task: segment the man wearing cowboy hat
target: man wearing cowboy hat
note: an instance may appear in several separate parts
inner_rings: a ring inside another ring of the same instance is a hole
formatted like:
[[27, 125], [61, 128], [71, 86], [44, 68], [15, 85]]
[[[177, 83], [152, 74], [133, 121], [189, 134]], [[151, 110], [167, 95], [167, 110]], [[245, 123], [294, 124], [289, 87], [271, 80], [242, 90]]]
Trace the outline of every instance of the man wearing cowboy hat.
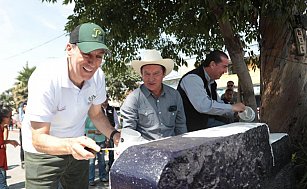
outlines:
[[130, 128], [136, 130], [141, 133], [142, 137], [147, 140], [153, 140], [165, 137], [179, 135], [187, 132], [185, 115], [181, 97], [178, 91], [162, 83], [163, 78], [173, 70], [174, 65], [174, 61], [170, 59], [163, 59], [157, 50], [145, 50], [141, 55], [141, 60], [133, 60], [131, 64], [135, 71], [140, 74], [144, 83], [138, 88], [128, 95], [121, 108], [121, 115], [123, 119], [123, 128]]

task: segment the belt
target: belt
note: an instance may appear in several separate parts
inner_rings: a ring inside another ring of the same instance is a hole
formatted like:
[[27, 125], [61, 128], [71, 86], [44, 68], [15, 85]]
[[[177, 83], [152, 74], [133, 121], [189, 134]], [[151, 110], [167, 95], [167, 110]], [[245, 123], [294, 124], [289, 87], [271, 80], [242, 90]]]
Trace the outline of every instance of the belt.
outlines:
[[88, 130], [87, 133], [90, 134], [101, 135], [101, 132], [98, 130]]

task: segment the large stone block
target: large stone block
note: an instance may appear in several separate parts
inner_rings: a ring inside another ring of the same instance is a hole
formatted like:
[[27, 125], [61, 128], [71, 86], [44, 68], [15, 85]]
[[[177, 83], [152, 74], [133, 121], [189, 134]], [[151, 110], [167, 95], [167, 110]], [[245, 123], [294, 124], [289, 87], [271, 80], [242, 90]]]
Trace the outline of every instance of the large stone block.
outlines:
[[288, 134], [282, 133], [271, 133], [270, 136], [270, 144], [271, 142], [274, 158], [274, 165], [272, 174], [276, 174], [286, 165], [291, 162], [291, 156], [292, 150], [291, 152], [291, 147]]
[[272, 149], [269, 140], [269, 132], [267, 124], [255, 123], [236, 123], [228, 125], [192, 132], [182, 135], [159, 140], [144, 144], [130, 147], [124, 151], [114, 163], [111, 169], [110, 176], [110, 184], [112, 189], [126, 189], [135, 188], [139, 189], [160, 188], [192, 188], [190, 189], [202, 188], [266, 188], [272, 177], [273, 169], [273, 162]]
[[295, 185], [295, 180], [293, 164], [291, 161], [292, 152], [289, 137], [287, 134], [283, 133], [271, 133], [270, 136], [270, 141], [272, 148], [274, 159], [274, 161], [272, 171], [270, 175], [270, 181], [269, 179], [265, 188], [270, 189], [291, 189], [296, 188]]

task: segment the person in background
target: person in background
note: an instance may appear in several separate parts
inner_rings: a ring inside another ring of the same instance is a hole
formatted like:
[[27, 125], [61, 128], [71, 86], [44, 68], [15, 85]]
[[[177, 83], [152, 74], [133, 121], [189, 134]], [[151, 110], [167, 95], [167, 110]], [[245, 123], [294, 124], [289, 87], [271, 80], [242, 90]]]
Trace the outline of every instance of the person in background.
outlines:
[[221, 99], [224, 99], [225, 94], [227, 89], [229, 89], [233, 90], [233, 95], [232, 104], [237, 103], [238, 101], [238, 92], [237, 92], [234, 90], [235, 88], [234, 82], [230, 80], [230, 81], [227, 82], [227, 84], [226, 89], [224, 94], [222, 94]]
[[[8, 130], [10, 131], [11, 130], [12, 132], [14, 125], [14, 120], [12, 118], [10, 122], [8, 125]], [[12, 114], [12, 116], [13, 116], [13, 115]]]
[[[8, 128], [7, 128], [11, 121], [12, 112], [11, 108], [10, 108], [6, 106], [0, 105], [0, 188], [3, 189], [8, 189], [6, 178], [6, 171], [8, 168], [7, 164], [6, 149], [6, 145], [9, 144], [14, 145], [12, 146], [16, 147], [20, 144], [16, 141], [14, 140], [8, 140], [7, 138], [8, 134], [4, 133], [4, 130], [8, 130]], [[6, 138], [5, 136], [6, 134]]]
[[[227, 88], [224, 94], [224, 97], [222, 99], [225, 104], [234, 104], [233, 99], [234, 91], [232, 89], [228, 88], [228, 90]], [[233, 118], [229, 119], [229, 122], [239, 122], [239, 119], [238, 112], [235, 112], [233, 116]]]
[[133, 60], [131, 64], [135, 71], [140, 74], [144, 83], [138, 88], [128, 95], [121, 107], [121, 115], [123, 119], [123, 128], [128, 128], [136, 130], [141, 133], [142, 138], [146, 140], [153, 140], [171, 136], [179, 135], [187, 132], [186, 124], [186, 120], [181, 97], [178, 91], [162, 83], [163, 78], [173, 70], [174, 65], [174, 61], [170, 59], [163, 59], [159, 52], [156, 50], [144, 50], [141, 56], [141, 60]]
[[22, 123], [26, 109], [27, 105], [27, 101], [25, 101], [20, 105], [19, 110], [19, 118], [17, 123], [17, 127], [18, 127], [20, 131], [19, 133], [20, 147], [21, 145], [20, 150], [20, 154], [21, 164], [21, 168], [24, 169], [24, 152], [22, 144], [22, 133], [21, 129], [22, 127]]
[[216, 90], [217, 86], [215, 80], [219, 79], [223, 74], [227, 72], [229, 61], [228, 56], [223, 52], [218, 50], [214, 50], [207, 55], [205, 60], [201, 61], [201, 65], [197, 68], [187, 73], [180, 79], [177, 90], [178, 90], [183, 100], [184, 108], [186, 116], [187, 122], [188, 131], [196, 131], [201, 129], [205, 129], [211, 127], [222, 125], [232, 122], [234, 117], [234, 113], [244, 111], [245, 105], [241, 103], [232, 104], [225, 104], [219, 97]]
[[18, 129], [19, 115], [19, 110], [15, 111], [13, 109], [12, 116], [13, 128]]
[[225, 94], [224, 92], [224, 97], [221, 99], [223, 100], [225, 104], [233, 104], [233, 97], [234, 91], [231, 89], [226, 89]]
[[[105, 151], [103, 150], [101, 151], [96, 153], [96, 156], [93, 158], [89, 159], [89, 184], [90, 186], [94, 186], [96, 185], [95, 180], [95, 167], [96, 157], [98, 161], [99, 177], [100, 181], [103, 182], [107, 182], [108, 180], [108, 175], [106, 171], [105, 155]], [[96, 142], [96, 144], [102, 148], [104, 148], [106, 147], [105, 143], [106, 137], [98, 130], [88, 116], [85, 123], [85, 130], [86, 136], [92, 139]]]
[[[102, 110], [106, 116], [107, 116], [110, 123], [117, 131], [119, 128], [119, 120], [115, 107], [114, 107], [109, 104], [109, 100], [110, 100], [108, 95], [107, 94], [107, 98], [102, 104]], [[113, 150], [109, 150], [108, 152], [109, 156], [108, 169], [109, 171], [114, 161], [114, 152]], [[106, 143], [107, 147], [112, 148], [114, 148], [114, 144], [112, 140], [110, 140], [106, 139]]]
[[104, 44], [105, 34], [102, 28], [96, 24], [92, 23], [85, 23], [79, 25], [71, 32], [69, 41], [66, 46], [67, 58], [59, 61], [40, 65], [35, 69], [30, 78], [28, 84], [28, 95], [27, 110], [24, 117], [22, 128], [23, 147], [25, 152], [25, 169], [26, 189], [49, 188], [63, 188], [67, 189], [88, 188], [89, 166], [89, 159], [94, 158], [96, 154], [91, 152], [93, 150], [97, 152], [101, 149], [95, 141], [85, 135], [85, 121], [88, 115], [97, 129], [106, 136], [114, 141], [117, 146], [120, 138], [120, 133], [111, 126], [107, 118], [101, 111], [101, 105], [106, 99], [105, 77], [100, 65], [104, 62], [104, 56], [109, 51], [106, 45]]

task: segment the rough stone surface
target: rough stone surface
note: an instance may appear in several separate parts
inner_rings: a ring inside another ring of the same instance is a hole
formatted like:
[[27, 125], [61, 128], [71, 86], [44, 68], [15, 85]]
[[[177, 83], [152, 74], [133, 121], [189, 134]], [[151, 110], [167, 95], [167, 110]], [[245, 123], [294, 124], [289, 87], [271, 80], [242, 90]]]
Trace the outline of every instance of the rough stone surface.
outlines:
[[241, 133], [233, 134], [229, 136], [211, 137], [186, 137], [183, 135], [130, 147], [124, 151], [114, 163], [111, 169], [110, 176], [111, 180], [110, 184], [112, 189], [126, 189], [135, 188], [139, 189], [160, 188], [189, 188], [193, 189], [200, 188], [267, 188], [274, 177], [273, 172], [273, 164], [272, 149], [269, 140], [269, 133], [267, 125], [263, 124], [252, 124], [250, 128]]
[[274, 175], [273, 174], [270, 180], [269, 180], [264, 188], [267, 189], [292, 189], [296, 188], [295, 181], [295, 177], [293, 169], [293, 165], [292, 163], [288, 163], [283, 167]]
[[283, 137], [276, 141], [271, 144], [274, 156], [274, 165], [272, 174], [276, 174], [286, 165], [291, 161], [291, 148], [289, 139], [288, 135], [284, 135]]
[[[271, 143], [274, 156], [274, 165], [271, 172], [270, 177], [265, 187], [265, 188], [270, 189], [291, 189], [296, 188], [295, 183], [294, 166], [291, 161], [291, 149], [290, 140], [288, 135], [284, 134], [281, 138]], [[280, 135], [280, 133], [274, 133], [270, 135], [272, 136], [277, 135]]]

